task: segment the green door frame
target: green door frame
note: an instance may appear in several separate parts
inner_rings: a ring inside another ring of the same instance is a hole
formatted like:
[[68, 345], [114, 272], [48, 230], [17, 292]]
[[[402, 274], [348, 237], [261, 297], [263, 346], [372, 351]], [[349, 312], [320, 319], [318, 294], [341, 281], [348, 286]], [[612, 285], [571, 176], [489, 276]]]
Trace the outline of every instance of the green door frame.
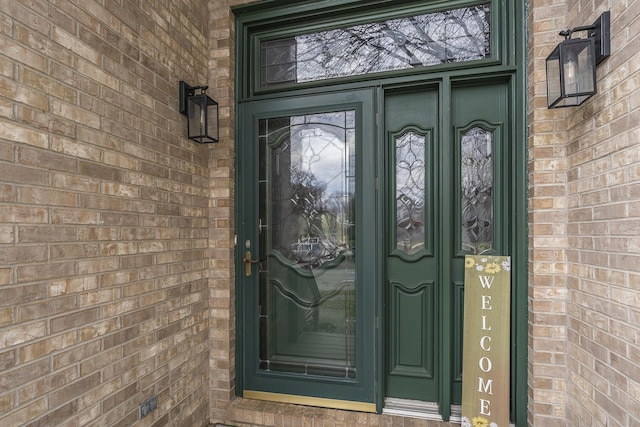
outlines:
[[[318, 26], [386, 16], [390, 10], [404, 8], [410, 12], [418, 8], [433, 8], [438, 10], [480, 3], [461, 0], [420, 2], [413, 0], [321, 0], [313, 2], [303, 2], [292, 0], [266, 0], [233, 8], [236, 19], [236, 108], [245, 102], [315, 93], [317, 87], [344, 90], [377, 87], [378, 111], [383, 111], [383, 85], [411, 85], [427, 81], [448, 83], [453, 79], [464, 79], [465, 75], [490, 78], [508, 76], [511, 80], [511, 116], [514, 121], [514, 148], [511, 152], [512, 181], [509, 187], [509, 195], [512, 204], [509, 221], [513, 289], [512, 304], [512, 422], [521, 427], [527, 423], [528, 297], [527, 161], [526, 126], [526, 33], [524, 1], [492, 0], [495, 15], [493, 29], [497, 28], [491, 42], [499, 49], [493, 60], [464, 64], [447, 64], [403, 72], [345, 78], [312, 83], [285, 85], [272, 90], [257, 88], [255, 66], [252, 60], [258, 53], [255, 41], [264, 34], [275, 35], [290, 22], [296, 22], [296, 29], [314, 31]], [[237, 333], [236, 366], [236, 392], [241, 396], [244, 387], [242, 375], [244, 364], [242, 342], [245, 309], [242, 303], [243, 290], [236, 286], [236, 329]], [[235, 126], [236, 153], [235, 183], [240, 190], [246, 179], [238, 162], [244, 145], [250, 142], [244, 141], [243, 126]], [[384, 329], [379, 313], [383, 313], [381, 289], [376, 294], [376, 324], [379, 331]], [[381, 410], [383, 397], [382, 384], [376, 386], [376, 409]], [[241, 218], [243, 208], [240, 191], [237, 191], [236, 218]], [[236, 259], [242, 259], [242, 245], [236, 245]], [[241, 263], [236, 263], [236, 278], [243, 274]], [[442, 386], [442, 394], [450, 395], [450, 383]], [[381, 156], [377, 156], [376, 167], [384, 171]], [[382, 361], [378, 357], [376, 375], [382, 372]], [[449, 408], [442, 408], [443, 419], [449, 419]], [[383, 141], [383, 130], [378, 126], [378, 140]], [[382, 350], [382, 341], [377, 339], [378, 355]], [[451, 361], [443, 358], [442, 363], [450, 367]], [[447, 108], [448, 100], [442, 100], [442, 108]], [[378, 206], [378, 218], [383, 213]], [[376, 277], [379, 284], [383, 277]], [[381, 233], [377, 238], [383, 242]]]

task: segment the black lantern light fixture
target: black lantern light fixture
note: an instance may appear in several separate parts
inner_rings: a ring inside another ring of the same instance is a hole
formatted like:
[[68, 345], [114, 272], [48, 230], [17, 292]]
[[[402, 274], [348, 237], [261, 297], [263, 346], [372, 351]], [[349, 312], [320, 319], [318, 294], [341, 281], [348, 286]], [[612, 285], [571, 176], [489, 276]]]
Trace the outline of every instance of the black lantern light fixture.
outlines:
[[[188, 116], [188, 138], [200, 143], [214, 143], [219, 141], [219, 126], [218, 103], [206, 94], [207, 86], [190, 86], [185, 81], [180, 81], [179, 86], [179, 112]], [[198, 95], [195, 90], [201, 91]]]
[[[565, 38], [551, 53], [546, 60], [548, 108], [566, 107], [579, 105], [597, 92], [596, 83], [596, 65], [600, 63], [610, 55], [610, 12], [606, 11], [591, 26], [578, 27], [558, 33]], [[575, 32], [587, 32], [587, 38], [571, 38]]]

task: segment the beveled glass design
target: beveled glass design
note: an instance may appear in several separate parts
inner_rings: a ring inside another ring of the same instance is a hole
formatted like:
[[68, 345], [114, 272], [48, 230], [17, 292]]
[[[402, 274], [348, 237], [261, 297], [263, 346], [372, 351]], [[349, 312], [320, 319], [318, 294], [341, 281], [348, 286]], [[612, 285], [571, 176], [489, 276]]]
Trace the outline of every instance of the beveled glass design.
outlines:
[[462, 249], [466, 252], [472, 254], [481, 254], [493, 249], [493, 231], [494, 227], [493, 202], [493, 150], [494, 136], [493, 132], [477, 127], [473, 127], [462, 134], [461, 143], [461, 239]]
[[400, 70], [439, 64], [479, 60], [491, 57], [490, 22], [490, 3], [371, 23], [301, 35], [282, 39], [261, 42], [260, 67], [260, 85], [264, 87], [276, 84], [315, 81], [339, 77], [354, 76], [385, 71]]
[[260, 356], [259, 369], [307, 375], [356, 379], [356, 325], [355, 202], [355, 110], [259, 120], [260, 190], [259, 194], [260, 240], [259, 306], [260, 310]]
[[396, 211], [396, 248], [408, 254], [413, 254], [425, 248], [425, 183], [426, 165], [425, 161], [426, 149], [426, 137], [410, 130], [395, 139], [395, 179]]

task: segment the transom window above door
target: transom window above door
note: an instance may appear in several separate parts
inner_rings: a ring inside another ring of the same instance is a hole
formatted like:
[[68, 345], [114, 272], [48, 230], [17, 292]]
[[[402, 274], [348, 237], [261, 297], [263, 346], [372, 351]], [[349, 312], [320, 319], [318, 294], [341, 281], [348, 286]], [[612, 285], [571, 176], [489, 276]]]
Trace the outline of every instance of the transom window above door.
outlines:
[[491, 5], [486, 3], [477, 5], [398, 18], [260, 41], [260, 86], [265, 87], [287, 83], [311, 82], [340, 77], [348, 77], [387, 71], [395, 71], [441, 64], [473, 61], [490, 58], [492, 53], [491, 38]]

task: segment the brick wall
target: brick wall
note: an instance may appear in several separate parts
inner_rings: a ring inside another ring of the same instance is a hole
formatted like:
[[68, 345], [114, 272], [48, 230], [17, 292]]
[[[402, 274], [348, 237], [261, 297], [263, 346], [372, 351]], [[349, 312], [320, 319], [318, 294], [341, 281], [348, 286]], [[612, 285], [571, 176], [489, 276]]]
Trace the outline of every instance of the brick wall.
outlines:
[[[628, 426], [640, 424], [640, 254], [640, 150], [639, 127], [640, 57], [637, 52], [640, 1], [600, 1], [529, 0], [530, 45], [529, 49], [530, 263], [530, 425], [611, 426]], [[547, 111], [544, 59], [561, 39], [557, 34], [561, 29], [590, 24], [605, 10], [611, 10], [612, 56], [598, 67], [598, 94], [580, 107]]]
[[557, 33], [565, 27], [566, 5], [564, 0], [528, 0], [528, 13], [529, 42], [528, 47], [528, 91], [529, 101], [528, 116], [529, 136], [528, 140], [529, 174], [529, 364], [528, 373], [529, 395], [529, 425], [554, 427], [565, 425], [567, 361], [566, 354], [567, 321], [566, 314], [567, 232], [566, 188], [567, 184], [566, 135], [564, 120], [566, 110], [548, 110], [546, 106], [546, 74], [544, 60], [560, 40]]
[[567, 419], [571, 426], [625, 426], [640, 425], [640, 59], [637, 47], [640, 43], [639, 20], [640, 0], [591, 2], [582, 0], [571, 2], [567, 16], [568, 22], [573, 26], [591, 23], [605, 10], [611, 10], [612, 56], [598, 66], [598, 95], [581, 108], [569, 110], [565, 123], [567, 134], [568, 190], [567, 204], [568, 214], [568, 348]]
[[[177, 112], [178, 80], [204, 84], [207, 77], [207, 18], [205, 2], [193, 0], [122, 1], [0, 0], [0, 426], [121, 426], [144, 425], [201, 426], [208, 424], [208, 303], [209, 147], [186, 141], [186, 119]], [[153, 395], [158, 396], [158, 409], [138, 423], [138, 404]]]
[[212, 249], [210, 291], [210, 396], [211, 420], [222, 421], [232, 419], [229, 415], [230, 403], [235, 395], [235, 326], [234, 225], [234, 159], [235, 93], [234, 89], [235, 69], [235, 49], [234, 17], [230, 8], [237, 5], [249, 3], [251, 0], [220, 0], [209, 2], [209, 63], [211, 92], [220, 103], [220, 115], [221, 141], [210, 152], [211, 158], [210, 181], [212, 197], [210, 203], [211, 228], [209, 241]]

